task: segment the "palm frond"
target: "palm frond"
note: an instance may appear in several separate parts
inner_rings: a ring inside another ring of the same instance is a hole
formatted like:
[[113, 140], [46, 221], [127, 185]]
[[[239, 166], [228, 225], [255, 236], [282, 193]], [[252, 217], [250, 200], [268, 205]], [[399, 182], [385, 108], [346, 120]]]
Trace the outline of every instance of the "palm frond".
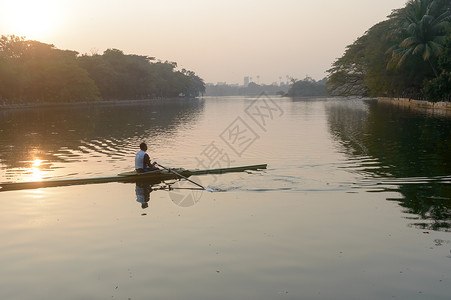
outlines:
[[447, 10], [435, 18], [434, 22], [436, 23], [449, 22], [451, 21], [451, 12], [448, 10]]
[[442, 45], [444, 45], [446, 42], [448, 38], [448, 36], [444, 35], [440, 35], [442, 36], [435, 36], [432, 41], [435, 43]]
[[404, 48], [408, 48], [409, 47], [414, 43], [414, 37], [409, 37], [405, 39], [400, 43], [400, 47]]
[[423, 57], [423, 58], [425, 61], [429, 59], [431, 57], [432, 51], [431, 46], [430, 48], [429, 44], [426, 44], [424, 48]]
[[395, 46], [392, 46], [386, 50], [385, 54], [392, 54], [398, 47], [398, 45], [393, 45]]
[[423, 44], [418, 44], [414, 49], [412, 53], [414, 55], [418, 53], [424, 52], [423, 51], [425, 47], [425, 45]]
[[412, 54], [413, 50], [413, 48], [409, 48], [405, 50], [403, 54], [400, 58], [397, 65], [398, 68], [402, 66], [407, 58]]
[[444, 49], [443, 45], [434, 41], [430, 41], [428, 44], [433, 54], [433, 55], [438, 56], [442, 53]]

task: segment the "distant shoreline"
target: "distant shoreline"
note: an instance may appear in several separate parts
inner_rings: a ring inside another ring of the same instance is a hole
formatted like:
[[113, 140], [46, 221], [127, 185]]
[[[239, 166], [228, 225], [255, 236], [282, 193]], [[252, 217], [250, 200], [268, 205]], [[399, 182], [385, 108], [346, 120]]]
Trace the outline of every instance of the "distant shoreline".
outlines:
[[451, 116], [451, 102], [431, 102], [422, 100], [418, 100], [406, 98], [397, 98], [379, 97], [378, 100], [379, 103], [387, 103], [398, 106], [412, 109], [418, 111], [427, 112], [431, 112], [437, 114]]
[[69, 102], [50, 102], [30, 103], [26, 103], [18, 104], [20, 103], [10, 104], [0, 104], [0, 111], [14, 110], [36, 108], [44, 108], [67, 107], [76, 107], [91, 106], [114, 105], [119, 105], [142, 104], [149, 104], [153, 102], [160, 101], [169, 101], [175, 99], [185, 99], [187, 100], [196, 98], [150, 98], [152, 99], [129, 100], [105, 100], [91, 101]]

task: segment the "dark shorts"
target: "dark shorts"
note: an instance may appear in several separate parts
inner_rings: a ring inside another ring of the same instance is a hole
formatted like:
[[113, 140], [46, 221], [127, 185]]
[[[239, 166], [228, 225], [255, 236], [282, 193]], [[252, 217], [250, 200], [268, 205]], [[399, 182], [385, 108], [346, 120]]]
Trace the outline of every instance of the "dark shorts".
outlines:
[[134, 170], [138, 173], [143, 173], [153, 171], [158, 170], [158, 168], [154, 168], [150, 169], [151, 168], [144, 168], [146, 169], [138, 168], [140, 169], [136, 169]]

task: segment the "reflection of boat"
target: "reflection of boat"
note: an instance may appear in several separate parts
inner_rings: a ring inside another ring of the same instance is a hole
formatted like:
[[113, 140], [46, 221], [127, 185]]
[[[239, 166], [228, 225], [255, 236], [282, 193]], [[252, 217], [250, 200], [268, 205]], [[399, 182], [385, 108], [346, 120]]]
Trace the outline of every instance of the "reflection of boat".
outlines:
[[[52, 187], [72, 185], [78, 185], [98, 183], [117, 182], [136, 182], [142, 180], [153, 182], [159, 182], [164, 180], [180, 178], [178, 176], [166, 170], [157, 170], [144, 173], [138, 173], [134, 171], [121, 173], [117, 175], [104, 177], [83, 178], [73, 179], [50, 180], [23, 182], [0, 183], [1, 191], [29, 189], [48, 187]], [[255, 165], [209, 169], [192, 169], [174, 168], [173, 170], [186, 177], [195, 175], [216, 174], [235, 172], [242, 172], [248, 170], [253, 170], [266, 169], [267, 165], [265, 164], [258, 165]]]

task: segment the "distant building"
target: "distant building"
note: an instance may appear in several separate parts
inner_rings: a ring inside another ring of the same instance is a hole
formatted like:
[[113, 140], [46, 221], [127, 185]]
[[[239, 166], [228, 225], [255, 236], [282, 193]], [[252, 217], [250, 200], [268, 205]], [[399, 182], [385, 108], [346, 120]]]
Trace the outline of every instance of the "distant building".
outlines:
[[249, 84], [250, 80], [251, 79], [247, 76], [244, 77], [244, 82], [243, 83], [245, 84], [243, 84], [246, 88]]

